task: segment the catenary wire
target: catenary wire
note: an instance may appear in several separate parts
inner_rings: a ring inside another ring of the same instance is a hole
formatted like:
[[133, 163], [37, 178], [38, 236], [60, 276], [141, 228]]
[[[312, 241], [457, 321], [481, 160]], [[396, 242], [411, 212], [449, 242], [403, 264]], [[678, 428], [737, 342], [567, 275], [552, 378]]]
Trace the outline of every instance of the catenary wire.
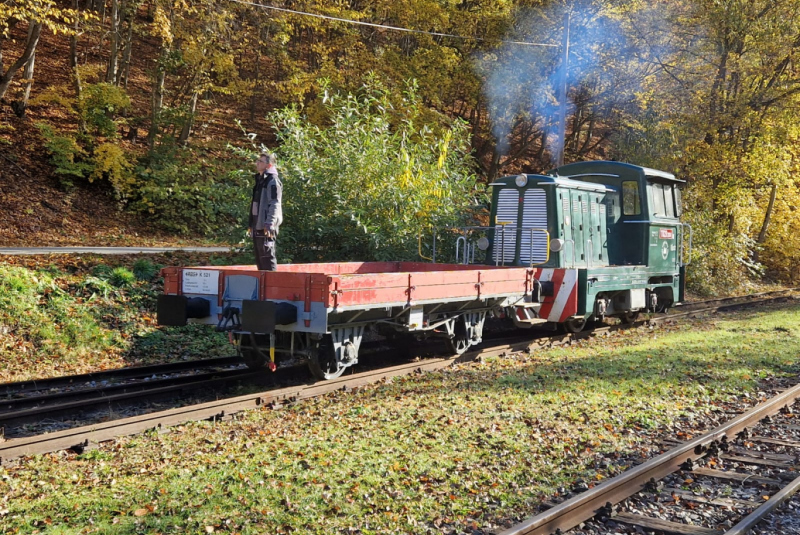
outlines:
[[295, 10], [240, 0], [228, 0], [231, 2], [276, 11], [298, 15], [352, 24], [386, 29], [396, 31], [429, 35], [433, 36], [444, 37], [485, 42], [493, 42], [523, 46], [550, 47], [554, 48], [560, 45], [552, 44], [496, 39], [490, 39], [437, 32], [426, 31], [355, 20]]

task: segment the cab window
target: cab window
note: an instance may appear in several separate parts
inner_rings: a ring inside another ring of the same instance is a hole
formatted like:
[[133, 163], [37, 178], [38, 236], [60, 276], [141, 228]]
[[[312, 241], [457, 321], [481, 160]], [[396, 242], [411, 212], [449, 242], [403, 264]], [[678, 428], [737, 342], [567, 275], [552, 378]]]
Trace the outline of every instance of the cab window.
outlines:
[[623, 215], [639, 215], [641, 211], [639, 189], [639, 184], [635, 181], [622, 181], [623, 197]]
[[676, 186], [674, 188], [675, 206], [676, 216], [679, 217], [682, 215], [682, 194], [681, 189]]
[[674, 218], [675, 216], [674, 206], [673, 189], [673, 185], [662, 185], [663, 190], [664, 194], [664, 203], [667, 217]]
[[651, 193], [652, 203], [651, 216], [662, 217], [666, 216], [664, 202], [664, 189], [662, 184], [658, 183], [651, 183], [648, 185]]

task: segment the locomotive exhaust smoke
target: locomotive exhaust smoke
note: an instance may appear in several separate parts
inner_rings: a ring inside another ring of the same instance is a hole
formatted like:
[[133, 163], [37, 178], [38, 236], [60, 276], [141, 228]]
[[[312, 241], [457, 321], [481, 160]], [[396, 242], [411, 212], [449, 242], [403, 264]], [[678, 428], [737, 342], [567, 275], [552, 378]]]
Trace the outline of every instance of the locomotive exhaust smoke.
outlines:
[[[542, 9], [519, 13], [509, 39], [553, 44], [549, 47], [508, 44], [484, 55], [476, 66], [486, 79], [485, 90], [493, 133], [496, 139], [498, 154], [507, 155], [514, 127], [522, 121], [528, 121], [544, 134], [545, 144], [553, 164], [564, 147], [564, 136], [560, 134], [560, 107], [564, 98], [562, 94], [565, 81], [567, 90], [566, 118], [575, 111], [569, 97], [576, 87], [592, 78], [602, 74], [605, 62], [604, 55], [624, 48], [622, 34], [616, 23], [601, 13], [601, 8], [588, 2], [565, 5], [559, 2]], [[565, 39], [566, 23], [569, 23], [569, 40]], [[565, 44], [569, 53], [565, 54]]]

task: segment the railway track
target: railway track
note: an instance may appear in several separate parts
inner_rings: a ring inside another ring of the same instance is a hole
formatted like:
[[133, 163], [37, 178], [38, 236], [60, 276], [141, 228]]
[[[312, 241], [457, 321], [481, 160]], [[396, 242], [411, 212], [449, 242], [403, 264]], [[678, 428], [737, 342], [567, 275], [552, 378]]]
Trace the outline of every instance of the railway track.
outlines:
[[67, 390], [71, 388], [84, 388], [88, 385], [92, 386], [99, 384], [117, 383], [173, 373], [188, 372], [206, 368], [218, 368], [226, 366], [241, 366], [241, 359], [232, 356], [207, 359], [177, 362], [164, 364], [122, 368], [118, 369], [71, 376], [47, 378], [0, 384], [0, 399], [17, 397], [28, 393], [58, 390]]
[[[800, 478], [797, 470], [800, 466], [800, 419], [794, 413], [800, 406], [795, 405], [800, 396], [800, 384], [779, 394], [706, 434], [678, 445], [662, 454], [566, 501], [552, 505], [546, 511], [504, 531], [499, 535], [540, 535], [580, 533], [611, 534], [654, 532], [681, 535], [745, 535], [777, 507], [800, 489]], [[747, 499], [728, 497], [732, 485], [747, 489]], [[667, 520], [647, 513], [655, 510], [667, 511], [671, 517], [683, 521]], [[699, 503], [706, 509], [703, 516], [696, 514]]]
[[210, 359], [120, 369], [74, 376], [52, 378], [3, 384], [0, 393], [0, 427], [6, 435], [12, 429], [65, 415], [74, 416], [98, 409], [118, 409], [126, 405], [143, 401], [153, 402], [171, 398], [204, 388], [219, 388], [243, 380], [251, 379], [255, 373], [243, 367], [238, 357], [223, 357]]
[[[33, 436], [8, 439], [0, 444], [0, 463], [22, 456], [71, 448], [85, 448], [88, 444], [111, 439], [117, 436], [203, 419], [225, 417], [241, 410], [319, 395], [345, 388], [351, 388], [390, 377], [407, 374], [419, 370], [432, 370], [480, 358], [571, 344], [578, 340], [605, 335], [616, 330], [627, 329], [631, 325], [608, 325], [596, 329], [575, 334], [548, 336], [532, 340], [531, 333], [509, 335], [485, 341], [493, 345], [466, 353], [458, 358], [430, 358], [423, 361], [367, 371], [318, 384], [296, 384], [262, 392], [104, 422]], [[230, 367], [239, 362], [237, 357], [118, 370], [78, 376], [0, 385], [0, 392], [5, 392], [6, 397], [0, 401], [0, 428], [5, 428], [7, 438], [11, 428], [62, 414], [72, 414], [98, 407], [108, 407], [115, 404], [177, 397], [191, 391], [215, 391], [224, 385], [244, 381], [255, 382], [265, 374], [238, 368], [211, 371], [199, 376], [195, 374], [152, 380], [153, 376], [170, 372], [183, 372], [204, 367]], [[753, 306], [782, 297], [787, 292], [770, 292], [774, 297], [747, 301], [724, 299], [698, 306], [684, 312], [657, 316], [636, 322], [634, 326], [673, 320], [684, 315], [744, 306]], [[123, 380], [118, 384], [75, 390], [77, 385], [111, 382], [116, 380]], [[125, 382], [134, 378], [151, 380], [129, 384]], [[60, 387], [69, 390], [43, 393]]]

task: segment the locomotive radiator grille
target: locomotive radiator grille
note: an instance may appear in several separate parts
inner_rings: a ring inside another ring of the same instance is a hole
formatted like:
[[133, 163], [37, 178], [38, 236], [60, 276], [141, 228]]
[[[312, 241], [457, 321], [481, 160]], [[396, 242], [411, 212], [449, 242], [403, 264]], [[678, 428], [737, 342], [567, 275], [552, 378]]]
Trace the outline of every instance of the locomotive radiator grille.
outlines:
[[525, 192], [523, 210], [522, 230], [520, 240], [520, 262], [531, 264], [544, 263], [547, 259], [547, 235], [541, 231], [532, 231], [528, 229], [548, 229], [546, 195], [543, 189], [530, 189]]
[[514, 261], [515, 257], [517, 238], [517, 228], [518, 212], [520, 204], [518, 190], [509, 188], [500, 191], [498, 197], [498, 202], [496, 210], [496, 219], [497, 223], [506, 222], [505, 226], [497, 225], [493, 245], [493, 257], [503, 263], [510, 263]]

